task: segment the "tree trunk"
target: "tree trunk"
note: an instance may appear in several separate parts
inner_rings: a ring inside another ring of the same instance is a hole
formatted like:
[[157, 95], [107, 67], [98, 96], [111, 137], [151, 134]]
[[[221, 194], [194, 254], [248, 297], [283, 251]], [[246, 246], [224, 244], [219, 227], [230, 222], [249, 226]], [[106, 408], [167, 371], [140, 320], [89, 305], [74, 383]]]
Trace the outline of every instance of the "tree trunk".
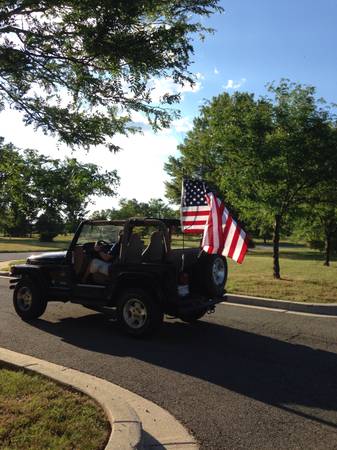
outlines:
[[275, 279], [281, 279], [280, 274], [279, 255], [279, 243], [280, 237], [281, 219], [281, 215], [277, 214], [275, 216], [274, 230], [273, 241], [273, 275]]
[[330, 266], [330, 262], [331, 248], [331, 236], [328, 232], [326, 235], [326, 252], [324, 265], [326, 266]]

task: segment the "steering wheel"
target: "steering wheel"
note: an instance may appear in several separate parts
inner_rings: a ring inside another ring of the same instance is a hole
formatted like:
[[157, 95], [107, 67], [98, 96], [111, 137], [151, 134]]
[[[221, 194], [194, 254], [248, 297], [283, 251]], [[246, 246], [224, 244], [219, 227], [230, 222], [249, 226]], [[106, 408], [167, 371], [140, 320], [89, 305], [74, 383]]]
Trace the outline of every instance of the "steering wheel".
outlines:
[[98, 240], [96, 244], [101, 246], [105, 246], [107, 247], [111, 245], [111, 244], [106, 241], [102, 240]]

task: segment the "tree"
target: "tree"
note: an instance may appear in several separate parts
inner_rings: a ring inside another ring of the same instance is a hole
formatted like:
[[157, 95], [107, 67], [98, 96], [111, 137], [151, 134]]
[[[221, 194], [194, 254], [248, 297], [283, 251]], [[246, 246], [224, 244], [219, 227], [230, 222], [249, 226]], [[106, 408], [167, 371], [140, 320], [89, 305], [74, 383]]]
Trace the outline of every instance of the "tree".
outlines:
[[27, 167], [25, 159], [12, 144], [5, 144], [0, 136], [0, 208], [1, 212], [0, 219], [0, 226], [5, 233], [10, 236], [25, 236], [31, 232], [31, 224], [37, 210], [36, 198], [31, 191], [32, 184], [31, 175], [31, 169]]
[[105, 209], [101, 210], [97, 210], [91, 213], [90, 218], [92, 220], [111, 220], [110, 218], [110, 214], [113, 210], [108, 209]]
[[110, 218], [113, 219], [125, 219], [131, 217], [143, 217], [147, 216], [148, 206], [145, 202], [139, 202], [135, 199], [130, 199], [122, 198], [119, 202], [119, 208], [111, 211]]
[[299, 220], [298, 230], [300, 235], [305, 237], [311, 246], [325, 252], [325, 256], [324, 265], [329, 266], [331, 258], [333, 252], [337, 252], [337, 180], [323, 180], [312, 192], [310, 196], [310, 200], [308, 204], [302, 206], [302, 214]]
[[38, 217], [35, 227], [40, 236], [40, 241], [45, 242], [52, 242], [56, 236], [64, 231], [64, 224], [60, 215], [59, 212], [53, 209], [46, 209], [46, 211]]
[[335, 120], [328, 107], [316, 99], [314, 87], [291, 83], [287, 80], [282, 80], [278, 86], [269, 85], [270, 98], [255, 99], [253, 94], [244, 93], [222, 94], [203, 106], [200, 116], [194, 122], [194, 127], [180, 147], [181, 157], [177, 158], [171, 157], [165, 168], [173, 179], [167, 186], [167, 192], [170, 197], [176, 199], [183, 174], [203, 178], [217, 185], [226, 202], [234, 207], [242, 218], [256, 216], [260, 218], [265, 217], [266, 225], [273, 219], [273, 273], [275, 278], [280, 279], [279, 250], [280, 231], [288, 216], [298, 206], [308, 200], [311, 191], [323, 179], [335, 179], [337, 174], [336, 127]]
[[[62, 210], [67, 226], [66, 228], [68, 232], [73, 232], [86, 213], [87, 206], [90, 202], [90, 196], [97, 195], [111, 197], [115, 195], [115, 189], [119, 181], [116, 171], [103, 171], [94, 164], [84, 164], [80, 163], [74, 158], [67, 158], [63, 161], [53, 161], [54, 167], [53, 173], [54, 177], [58, 177], [67, 187], [67, 189], [58, 189], [63, 184], [57, 184], [56, 194], [49, 194], [49, 198], [53, 195], [58, 199], [59, 204], [63, 205]], [[55, 184], [51, 190], [54, 191]]]
[[193, 51], [192, 34], [210, 31], [197, 20], [222, 9], [216, 0], [174, 0], [136, 0], [96, 0], [86, 1], [4, 0], [0, 6], [0, 107], [7, 104], [24, 113], [24, 122], [56, 135], [66, 144], [84, 146], [103, 144], [114, 150], [118, 149], [109, 139], [117, 133], [125, 133], [134, 129], [130, 123], [130, 114], [136, 110], [145, 113], [154, 128], [167, 126], [174, 112], [165, 107], [179, 100], [179, 95], [166, 93], [157, 104], [151, 101], [151, 92], [154, 78], [167, 77], [177, 84], [194, 83], [188, 68]]
[[160, 198], [153, 198], [146, 202], [140, 202], [135, 199], [130, 199], [122, 198], [119, 202], [119, 208], [115, 209], [107, 209], [93, 212], [90, 217], [93, 220], [111, 220], [126, 219], [132, 217], [141, 217], [164, 218], [177, 218], [178, 212], [171, 208]]
[[163, 200], [159, 198], [153, 198], [149, 200], [148, 205], [148, 217], [157, 218], [174, 218], [178, 217], [179, 213], [179, 212], [172, 209], [169, 205], [165, 204]]
[[85, 214], [92, 195], [114, 196], [119, 180], [115, 171], [103, 171], [94, 164], [82, 164], [74, 158], [66, 158], [65, 160], [53, 159], [40, 154], [33, 150], [20, 151], [11, 145], [3, 145], [3, 139], [0, 143], [0, 207], [2, 207], [2, 227], [7, 234], [14, 235], [27, 235], [31, 230], [33, 224], [37, 222], [39, 231], [48, 229], [49, 225], [55, 229], [52, 234], [60, 229], [60, 222], [66, 223], [67, 231], [73, 231]]

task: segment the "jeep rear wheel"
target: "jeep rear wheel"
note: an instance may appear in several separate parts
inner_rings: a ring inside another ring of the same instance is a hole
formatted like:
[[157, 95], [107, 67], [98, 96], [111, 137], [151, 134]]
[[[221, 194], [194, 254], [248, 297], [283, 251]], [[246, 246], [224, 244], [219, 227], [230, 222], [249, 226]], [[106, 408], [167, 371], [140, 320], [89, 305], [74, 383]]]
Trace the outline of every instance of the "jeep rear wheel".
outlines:
[[163, 312], [160, 306], [149, 293], [141, 289], [130, 289], [123, 290], [117, 302], [117, 320], [121, 327], [129, 334], [136, 336], [143, 336], [151, 334], [161, 326], [163, 319]]
[[16, 286], [14, 291], [13, 302], [14, 307], [17, 314], [24, 320], [30, 320], [35, 319], [39, 317], [44, 313], [47, 306], [47, 301], [42, 298], [39, 288], [35, 285], [33, 281], [29, 280], [21, 280]]

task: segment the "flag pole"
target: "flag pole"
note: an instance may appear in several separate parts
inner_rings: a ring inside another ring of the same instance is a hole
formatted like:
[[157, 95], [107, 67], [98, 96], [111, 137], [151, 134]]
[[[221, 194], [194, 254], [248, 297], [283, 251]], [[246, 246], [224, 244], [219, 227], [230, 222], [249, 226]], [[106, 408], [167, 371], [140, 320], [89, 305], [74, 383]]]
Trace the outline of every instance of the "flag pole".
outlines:
[[183, 215], [182, 211], [183, 205], [184, 185], [184, 181], [185, 177], [183, 173], [182, 182], [182, 188], [181, 193], [182, 191], [181, 198], [180, 213], [181, 219], [181, 223], [182, 239], [183, 251], [181, 259], [181, 272], [183, 272], [184, 268], [184, 264], [185, 260], [184, 255], [184, 248], [185, 250], [184, 243], [185, 245], [184, 238], [185, 236], [183, 228]]

